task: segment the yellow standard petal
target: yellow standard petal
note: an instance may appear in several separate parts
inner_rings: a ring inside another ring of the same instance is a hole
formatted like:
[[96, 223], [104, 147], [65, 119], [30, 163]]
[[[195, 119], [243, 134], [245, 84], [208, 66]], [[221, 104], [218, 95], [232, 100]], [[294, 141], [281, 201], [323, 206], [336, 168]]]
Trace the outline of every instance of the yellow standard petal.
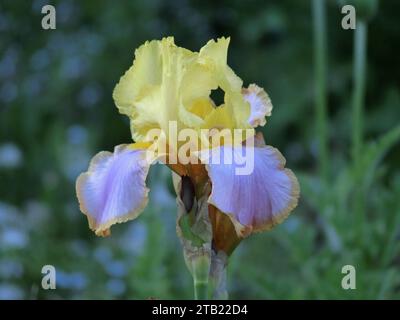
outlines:
[[[216, 41], [211, 40], [199, 51], [199, 61], [207, 66], [212, 71], [218, 85], [224, 92], [224, 104], [218, 108], [213, 110], [208, 117], [204, 126], [210, 128], [214, 127], [243, 128], [251, 128], [247, 121], [250, 115], [250, 107], [244, 98], [241, 92], [243, 82], [233, 71], [227, 64], [227, 54], [230, 38], [221, 38]], [[226, 110], [217, 110], [220, 108], [224, 108]], [[227, 119], [231, 120], [227, 124]]]
[[[178, 132], [185, 127], [198, 129], [205, 128], [209, 129], [214, 128], [243, 129], [252, 128], [248, 121], [251, 114], [251, 109], [242, 92], [242, 81], [227, 64], [227, 54], [230, 38], [221, 38], [216, 41], [211, 40], [197, 53], [176, 46], [173, 38], [169, 37], [158, 41], [147, 42], [136, 51], [133, 65], [125, 74], [115, 88], [113, 96], [116, 104], [120, 112], [129, 116], [131, 120], [132, 138], [137, 141], [144, 141], [150, 129], [161, 129], [169, 142], [168, 131], [170, 122], [175, 121]], [[218, 107], [210, 98], [211, 91], [219, 88], [224, 91], [224, 103]]]
[[181, 103], [180, 92], [181, 83], [187, 67], [195, 57], [194, 53], [188, 50], [176, 46], [172, 37], [168, 37], [158, 41], [147, 42], [136, 51], [133, 65], [120, 80], [115, 89], [113, 95], [116, 104], [121, 113], [128, 115], [131, 119], [131, 126], [133, 139], [137, 141], [143, 141], [148, 131], [153, 128], [162, 129], [167, 135], [169, 121], [176, 121], [178, 126], [178, 131], [182, 126], [181, 122], [178, 117], [179, 112], [179, 107]]

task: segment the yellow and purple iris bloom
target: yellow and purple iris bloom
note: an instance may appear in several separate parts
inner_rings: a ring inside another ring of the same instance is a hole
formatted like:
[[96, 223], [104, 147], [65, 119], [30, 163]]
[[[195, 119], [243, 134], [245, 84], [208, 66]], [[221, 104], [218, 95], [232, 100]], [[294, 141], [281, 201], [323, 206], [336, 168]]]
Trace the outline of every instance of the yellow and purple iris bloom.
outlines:
[[[188, 128], [196, 130], [217, 128], [230, 130], [241, 129], [252, 130], [255, 137], [255, 127], [265, 125], [266, 121], [265, 117], [271, 115], [272, 105], [268, 96], [263, 89], [253, 84], [244, 89], [242, 81], [227, 64], [228, 38], [209, 41], [198, 53], [176, 46], [171, 36], [158, 41], [147, 42], [136, 50], [133, 64], [121, 78], [114, 91], [113, 96], [118, 110], [130, 118], [132, 137], [136, 143], [116, 146], [114, 152], [100, 152], [92, 159], [88, 171], [81, 174], [77, 180], [76, 189], [81, 211], [87, 216], [90, 228], [98, 235], [108, 235], [111, 225], [134, 219], [143, 211], [147, 204], [149, 190], [146, 186], [146, 177], [152, 162], [146, 155], [149, 144], [145, 137], [151, 129], [159, 129], [166, 133], [170, 122], [176, 123], [177, 130]], [[204, 186], [205, 180], [210, 187], [207, 192], [210, 216], [214, 232], [218, 231], [218, 223], [225, 221], [225, 229], [220, 227], [220, 232], [225, 232], [224, 238], [233, 231], [226, 229], [226, 221], [230, 221], [234, 227], [235, 236], [239, 239], [253, 232], [267, 230], [284, 220], [297, 204], [299, 193], [298, 182], [292, 171], [284, 168], [285, 160], [278, 150], [264, 144], [263, 139], [257, 138], [254, 147], [254, 171], [248, 175], [235, 175], [236, 164], [213, 163], [185, 164], [167, 164], [170, 168], [181, 176], [189, 176], [195, 187]], [[211, 91], [220, 88], [224, 93], [224, 103], [217, 107], [210, 97]], [[238, 153], [249, 147], [244, 140], [242, 144], [233, 146]], [[214, 145], [211, 153], [218, 149], [223, 152], [226, 146], [222, 144], [218, 146]], [[167, 143], [172, 137], [166, 134]], [[197, 156], [204, 150], [198, 150]]]

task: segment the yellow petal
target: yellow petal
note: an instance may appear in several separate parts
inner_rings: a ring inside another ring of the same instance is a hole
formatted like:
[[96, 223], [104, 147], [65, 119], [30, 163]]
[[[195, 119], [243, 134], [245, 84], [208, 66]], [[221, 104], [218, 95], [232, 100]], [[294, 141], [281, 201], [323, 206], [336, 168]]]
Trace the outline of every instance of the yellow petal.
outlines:
[[240, 91], [242, 86], [242, 81], [233, 71], [227, 64], [227, 55], [230, 38], [221, 37], [217, 41], [211, 40], [200, 50], [199, 55], [199, 59], [205, 64], [207, 64], [214, 68], [214, 73], [218, 80], [218, 85], [225, 91]]
[[222, 129], [226, 128], [230, 129], [234, 129], [235, 127], [235, 123], [233, 119], [232, 114], [230, 109], [224, 105], [214, 109], [205, 119], [205, 121], [204, 128], [213, 129], [211, 128]]
[[[230, 125], [235, 128], [249, 128], [248, 120], [250, 113], [250, 106], [245, 100], [241, 92], [243, 82], [233, 71], [227, 64], [227, 52], [230, 40], [229, 38], [221, 38], [216, 41], [212, 40], [210, 41], [199, 51], [199, 60], [201, 61], [212, 69], [219, 87], [225, 92], [224, 101], [224, 106], [227, 110], [223, 112], [217, 112], [210, 117], [213, 119], [212, 123], [207, 124], [206, 126], [215, 124], [216, 117], [220, 115], [225, 117], [231, 117]], [[226, 122], [226, 119], [220, 118], [221, 122]]]
[[[252, 128], [248, 122], [250, 114], [250, 105], [242, 94], [242, 81], [227, 64], [227, 52], [230, 38], [221, 38], [216, 41], [211, 40], [197, 53], [178, 47], [174, 43], [174, 39], [170, 37], [157, 41], [147, 42], [136, 51], [133, 65], [120, 80], [114, 91], [113, 97], [120, 112], [130, 117], [132, 136], [135, 141], [144, 141], [149, 129], [160, 129], [168, 136], [169, 121], [176, 121], [178, 133], [184, 127], [199, 129], [204, 128]], [[225, 93], [223, 106], [216, 109], [214, 104], [210, 99], [211, 91], [220, 87]]]
[[196, 61], [194, 61], [188, 66], [182, 82], [181, 92], [182, 98], [182, 105], [180, 111], [180, 120], [187, 126], [193, 128], [198, 128], [204, 123], [204, 119], [207, 114], [211, 112], [214, 108], [213, 102], [209, 98], [211, 91], [218, 88], [217, 78], [215, 76], [215, 69], [210, 67], [209, 65], [201, 64], [198, 60], [198, 53], [196, 56]]
[[175, 46], [173, 38], [169, 37], [158, 41], [147, 42], [136, 51], [134, 64], [121, 79], [114, 91], [113, 95], [115, 102], [121, 113], [128, 115], [131, 119], [133, 129], [132, 134], [133, 138], [138, 141], [143, 141], [148, 130], [154, 128], [160, 128], [167, 134], [169, 121], [178, 121], [178, 130], [181, 125], [178, 117], [180, 104], [180, 86], [187, 66], [194, 59], [195, 54], [188, 50]]
[[[160, 54], [160, 41], [151, 41], [144, 44], [135, 51], [135, 59], [133, 64], [121, 78], [119, 82], [116, 86], [113, 93], [113, 98], [117, 107], [121, 113], [130, 116], [134, 115], [134, 103], [144, 96], [145, 96], [147, 92], [156, 86], [160, 85], [162, 77], [162, 62]], [[173, 44], [173, 38], [167, 38], [162, 40], [162, 41]]]

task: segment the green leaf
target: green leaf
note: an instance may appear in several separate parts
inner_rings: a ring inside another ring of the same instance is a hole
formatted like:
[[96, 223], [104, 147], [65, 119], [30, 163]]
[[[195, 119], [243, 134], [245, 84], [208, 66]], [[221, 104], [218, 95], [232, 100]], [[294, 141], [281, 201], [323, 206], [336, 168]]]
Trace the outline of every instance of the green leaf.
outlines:
[[377, 165], [391, 147], [400, 141], [400, 125], [397, 126], [386, 133], [377, 140], [369, 143], [364, 147], [364, 151], [361, 160], [361, 164], [354, 164], [357, 176], [361, 178], [362, 187], [366, 189], [371, 183], [373, 179], [376, 169]]
[[349, 195], [358, 183], [361, 188], [367, 189], [371, 183], [375, 174], [377, 165], [387, 152], [396, 142], [400, 141], [400, 126], [398, 126], [383, 135], [375, 141], [370, 142], [364, 145], [363, 149], [363, 154], [360, 159], [360, 163], [353, 163], [349, 166], [341, 171], [338, 175], [335, 182], [335, 194], [339, 203], [345, 203]]

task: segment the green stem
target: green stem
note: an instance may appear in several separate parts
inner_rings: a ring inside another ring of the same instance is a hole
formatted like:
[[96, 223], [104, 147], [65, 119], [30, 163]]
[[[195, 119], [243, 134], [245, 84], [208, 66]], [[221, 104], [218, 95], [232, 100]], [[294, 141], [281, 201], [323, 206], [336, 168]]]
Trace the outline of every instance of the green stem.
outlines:
[[212, 298], [220, 300], [228, 300], [228, 294], [226, 286], [226, 277], [227, 277], [226, 273], [228, 260], [228, 256], [223, 252], [221, 251], [216, 254], [213, 250], [212, 257], [210, 273], [210, 279], [212, 286]]
[[[357, 167], [360, 162], [363, 143], [363, 110], [365, 95], [366, 62], [367, 30], [367, 25], [365, 21], [359, 19], [357, 22], [354, 36], [353, 79], [353, 98], [352, 105], [353, 111], [352, 146], [352, 150], [353, 166]], [[364, 192], [363, 188], [357, 187], [354, 196], [354, 211], [356, 218], [356, 226], [359, 230], [358, 237], [359, 241], [363, 241], [364, 237], [364, 213], [365, 209], [364, 202]], [[361, 172], [357, 172], [356, 178], [359, 183], [362, 173]]]
[[208, 281], [204, 282], [196, 282], [196, 279], [194, 282], [194, 296], [195, 300], [204, 300], [208, 299]]
[[197, 300], [203, 300], [208, 299], [208, 283], [210, 268], [210, 257], [207, 253], [202, 255], [197, 255], [192, 257], [192, 273], [194, 285], [194, 298]]
[[356, 26], [354, 40], [354, 51], [353, 84], [354, 88], [353, 95], [353, 114], [352, 149], [353, 161], [357, 164], [360, 158], [362, 148], [363, 122], [363, 109], [365, 93], [366, 62], [367, 29], [366, 21], [358, 20]]
[[316, 128], [318, 140], [319, 166], [320, 175], [324, 182], [327, 183], [329, 174], [328, 170], [329, 166], [328, 141], [327, 126], [327, 97], [326, 74], [326, 60], [327, 52], [326, 29], [326, 5], [325, 0], [313, 0], [312, 11], [313, 9], [314, 31], [313, 29], [314, 37], [315, 74], [315, 87], [316, 101], [315, 105], [316, 119]]

